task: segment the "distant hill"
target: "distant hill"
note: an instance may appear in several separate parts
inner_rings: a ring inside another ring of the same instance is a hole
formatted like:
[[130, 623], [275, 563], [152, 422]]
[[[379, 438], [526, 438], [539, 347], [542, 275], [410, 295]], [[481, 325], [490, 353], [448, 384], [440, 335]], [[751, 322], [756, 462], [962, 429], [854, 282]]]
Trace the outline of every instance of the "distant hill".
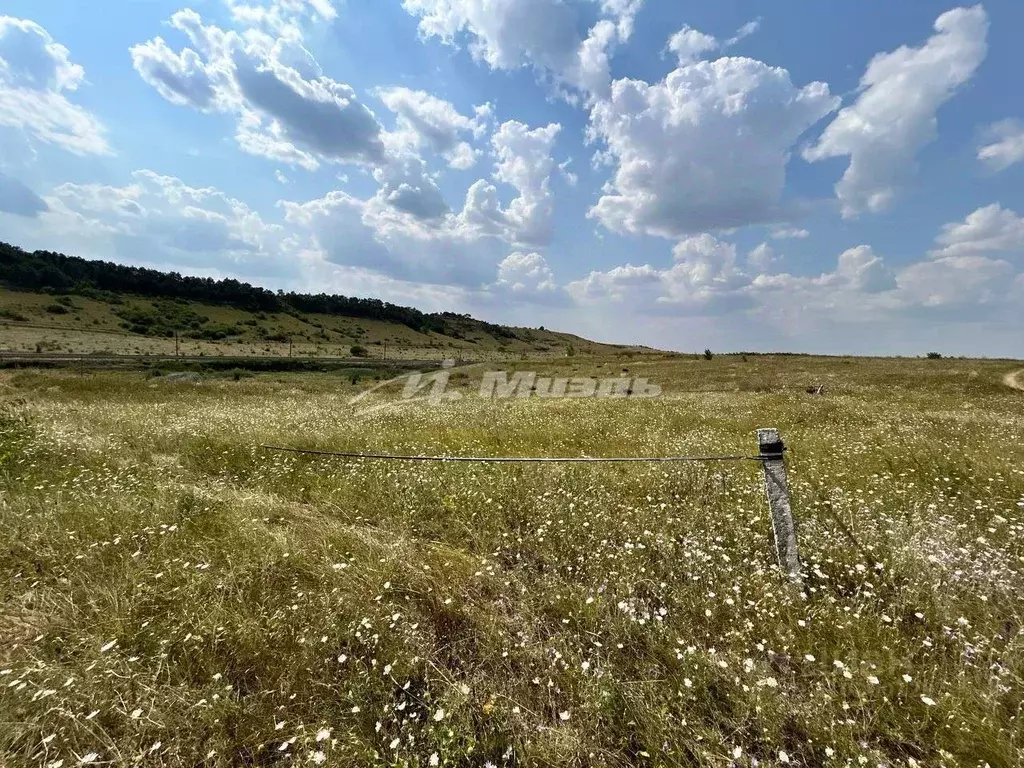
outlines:
[[467, 359], [531, 355], [559, 356], [615, 352], [641, 352], [644, 348], [599, 344], [573, 335], [538, 329], [508, 327], [449, 312], [428, 313], [378, 300], [334, 295], [272, 291], [232, 279], [216, 280], [86, 259], [47, 251], [28, 252], [14, 245], [0, 244], [0, 349], [60, 352], [168, 353], [184, 344], [183, 353], [211, 355], [298, 355], [377, 357], [443, 357], [449, 354]]

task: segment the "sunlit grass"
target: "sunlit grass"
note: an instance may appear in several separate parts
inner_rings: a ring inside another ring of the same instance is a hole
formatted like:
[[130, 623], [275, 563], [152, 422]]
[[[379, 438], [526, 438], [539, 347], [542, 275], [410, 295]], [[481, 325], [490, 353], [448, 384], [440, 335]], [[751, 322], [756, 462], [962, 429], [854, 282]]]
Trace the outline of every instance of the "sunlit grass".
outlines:
[[[1011, 363], [716, 358], [713, 362], [578, 360], [537, 364], [548, 372], [643, 375], [663, 385], [666, 396], [655, 400], [481, 400], [470, 395], [478, 368], [459, 374], [465, 398], [442, 406], [397, 407], [360, 419], [347, 402], [358, 389], [331, 376], [267, 376], [171, 384], [131, 374], [6, 373], [0, 392], [9, 404], [0, 420], [0, 764], [206, 765], [304, 763], [334, 765], [914, 765], [1020, 764], [1024, 494], [1024, 396], [999, 382]], [[260, 443], [353, 450], [492, 455], [649, 455], [753, 452], [758, 426], [778, 426], [789, 445], [790, 478], [807, 576], [805, 592], [793, 591], [777, 571], [758, 465], [487, 465], [348, 462], [261, 451]], [[803, 390], [825, 382], [823, 398]]]

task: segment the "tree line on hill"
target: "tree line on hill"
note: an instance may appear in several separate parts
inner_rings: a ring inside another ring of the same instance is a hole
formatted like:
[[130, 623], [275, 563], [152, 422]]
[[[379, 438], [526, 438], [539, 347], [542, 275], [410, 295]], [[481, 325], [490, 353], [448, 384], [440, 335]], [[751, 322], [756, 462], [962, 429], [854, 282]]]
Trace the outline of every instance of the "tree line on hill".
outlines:
[[10, 289], [34, 292], [71, 294], [114, 302], [122, 293], [151, 298], [179, 299], [217, 305], [225, 305], [250, 312], [323, 314], [398, 323], [420, 332], [435, 332], [448, 335], [461, 335], [457, 320], [469, 321], [494, 337], [513, 338], [516, 334], [507, 328], [451, 313], [428, 313], [375, 299], [367, 299], [328, 294], [307, 294], [269, 290], [230, 278], [217, 280], [81, 258], [48, 251], [28, 252], [16, 246], [0, 242], [0, 283]]

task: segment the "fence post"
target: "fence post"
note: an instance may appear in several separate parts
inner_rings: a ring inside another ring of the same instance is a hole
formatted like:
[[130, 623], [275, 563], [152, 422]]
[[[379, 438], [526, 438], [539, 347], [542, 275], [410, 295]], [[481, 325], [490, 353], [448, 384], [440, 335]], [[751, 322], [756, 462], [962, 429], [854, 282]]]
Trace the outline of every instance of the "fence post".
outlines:
[[795, 526], [789, 496], [786, 468], [783, 453], [785, 448], [778, 430], [774, 428], [757, 429], [759, 455], [764, 457], [762, 461], [766, 494], [771, 513], [773, 530], [779, 565], [795, 583], [802, 581]]

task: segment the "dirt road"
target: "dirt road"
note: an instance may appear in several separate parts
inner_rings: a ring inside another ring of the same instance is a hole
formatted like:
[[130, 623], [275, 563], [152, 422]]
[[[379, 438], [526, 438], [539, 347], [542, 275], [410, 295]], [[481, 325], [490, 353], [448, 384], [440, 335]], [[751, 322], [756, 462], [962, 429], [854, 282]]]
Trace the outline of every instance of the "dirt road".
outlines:
[[1003, 379], [1003, 383], [1012, 388], [1024, 391], [1024, 369], [1018, 371], [1007, 373]]

